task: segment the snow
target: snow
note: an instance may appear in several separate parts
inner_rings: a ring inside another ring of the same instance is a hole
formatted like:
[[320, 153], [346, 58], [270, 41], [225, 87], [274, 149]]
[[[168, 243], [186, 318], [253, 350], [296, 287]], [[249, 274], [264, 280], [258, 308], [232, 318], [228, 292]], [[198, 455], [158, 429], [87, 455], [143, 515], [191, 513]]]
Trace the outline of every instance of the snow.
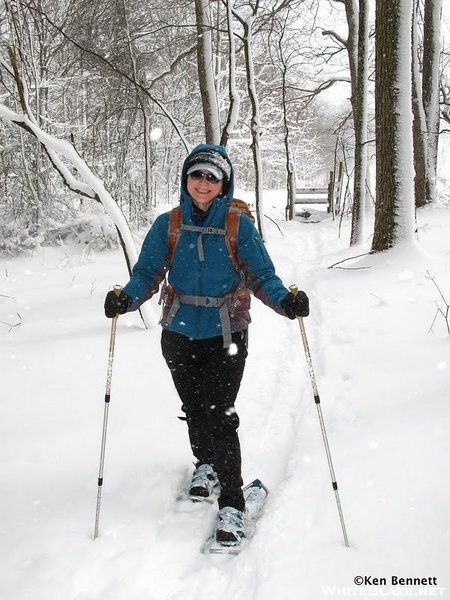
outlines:
[[[444, 317], [438, 315], [430, 332], [438, 305], [446, 308], [427, 272], [432, 275], [446, 299], [450, 300], [449, 244], [450, 208], [442, 206], [427, 207], [418, 213], [418, 243], [406, 242], [385, 254], [342, 260], [369, 251], [370, 242], [348, 249], [349, 223], [344, 222], [338, 238], [338, 223], [323, 211], [320, 223], [282, 222], [285, 196], [266, 195], [266, 213], [277, 218], [284, 237], [271, 221], [266, 222], [269, 250], [286, 285], [297, 283], [311, 298], [311, 313], [305, 324], [350, 544], [345, 547], [298, 326], [253, 300], [249, 359], [238, 401], [245, 481], [259, 477], [271, 490], [253, 542], [237, 557], [203, 555], [198, 551], [214, 523], [215, 507], [174, 501], [193, 469], [185, 424], [177, 419], [179, 403], [159, 348], [160, 328], [144, 329], [137, 314], [120, 317], [118, 322], [107, 438], [99, 538], [93, 539], [106, 373], [111, 322], [102, 315], [105, 291], [128, 278], [120, 250], [88, 255], [79, 247], [42, 248], [31, 256], [1, 261], [0, 322], [3, 395], [0, 415], [2, 467], [0, 498], [2, 571], [0, 597], [9, 600], [293, 600], [319, 600], [326, 596], [370, 596], [395, 595], [450, 597], [449, 418], [449, 338]], [[423, 578], [422, 584], [394, 585], [391, 577]], [[368, 578], [359, 587], [353, 580], [359, 576]]]
[[236, 83], [236, 46], [234, 30], [233, 26], [232, 9], [231, 3], [227, 3], [227, 29], [229, 49], [229, 85], [230, 105], [227, 119], [226, 132], [228, 136], [231, 136], [237, 124], [239, 116], [240, 96]]
[[[67, 141], [50, 135], [44, 131], [35, 123], [34, 119], [24, 114], [15, 113], [0, 103], [0, 117], [13, 122], [22, 123], [32, 132], [45, 148], [53, 163], [67, 185], [72, 189], [93, 198], [98, 197], [113, 219], [114, 224], [119, 230], [127, 250], [131, 263], [135, 263], [137, 259], [136, 248], [129, 228], [124, 216], [113, 197], [105, 188], [102, 180], [97, 177], [78, 153], [73, 145]], [[81, 177], [81, 181], [74, 177], [67, 166], [63, 162], [60, 155], [66, 158], [75, 169]]]
[[201, 36], [203, 40], [201, 52], [202, 69], [204, 73], [205, 83], [205, 89], [208, 99], [207, 105], [208, 107], [208, 118], [207, 122], [211, 124], [211, 129], [213, 137], [212, 143], [219, 144], [221, 135], [220, 133], [219, 112], [215, 79], [214, 66], [214, 58], [212, 44], [212, 32], [210, 3], [205, 0], [200, 0], [197, 10], [201, 13]]
[[395, 147], [393, 154], [396, 163], [394, 169], [395, 185], [398, 195], [395, 203], [396, 223], [395, 239], [412, 240], [414, 232], [414, 175], [415, 177], [413, 154], [413, 118], [411, 94], [411, 65], [412, 21], [412, 0], [403, 0], [398, 5], [398, 14], [394, 17], [395, 12], [389, 13], [398, 21], [398, 28], [397, 51], [393, 54], [396, 58], [396, 81], [393, 86], [392, 95], [393, 100], [390, 109], [394, 111], [393, 125], [395, 129]]

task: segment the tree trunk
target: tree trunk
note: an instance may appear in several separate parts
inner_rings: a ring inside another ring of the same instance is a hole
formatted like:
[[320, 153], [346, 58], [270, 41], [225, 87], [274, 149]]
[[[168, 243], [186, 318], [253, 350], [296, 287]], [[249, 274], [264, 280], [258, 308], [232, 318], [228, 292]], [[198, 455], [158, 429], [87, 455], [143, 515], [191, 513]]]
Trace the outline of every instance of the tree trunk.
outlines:
[[421, 95], [421, 82], [419, 68], [417, 17], [416, 10], [413, 8], [412, 21], [412, 96], [413, 118], [413, 152], [415, 176], [414, 179], [414, 187], [415, 207], [418, 208], [427, 204], [427, 163], [426, 124]]
[[[347, 19], [349, 23], [349, 40], [348, 47], [349, 57], [355, 57], [349, 61], [352, 66], [352, 100], [355, 137], [355, 155], [352, 223], [350, 245], [361, 243], [363, 238], [366, 179], [367, 173], [367, 119], [368, 85], [369, 8], [368, 0], [359, 0], [359, 14], [354, 13], [357, 9], [354, 0], [346, 1], [347, 11]], [[350, 8], [353, 13], [351, 18], [349, 14]], [[350, 28], [350, 22], [355, 23]], [[356, 28], [357, 19], [358, 23]]]
[[439, 75], [440, 53], [440, 27], [442, 8], [442, 0], [425, 0], [424, 9], [424, 37], [423, 60], [422, 91], [422, 98], [427, 128], [427, 159], [428, 174], [426, 184], [426, 202], [432, 202], [436, 195], [436, 180], [439, 130]]
[[411, 74], [411, 30], [412, 0], [376, 0], [375, 110], [376, 142], [376, 194], [375, 227], [372, 248], [373, 252], [384, 251], [404, 240], [412, 240], [414, 231], [412, 133]]
[[216, 90], [214, 80], [213, 55], [212, 49], [211, 20], [210, 9], [208, 0], [195, 0], [195, 5], [197, 28], [197, 54], [198, 72], [200, 89], [204, 119], [205, 131], [205, 143], [220, 144], [220, 131], [219, 114]]
[[292, 220], [295, 216], [296, 180], [294, 162], [294, 158], [291, 151], [290, 136], [290, 130], [288, 118], [287, 93], [287, 66], [285, 63], [283, 56], [283, 51], [280, 38], [279, 50], [281, 58], [282, 68], [282, 101], [284, 138], [284, 142], [286, 165], [287, 193], [287, 200], [285, 212], [285, 216], [286, 220]]
[[239, 113], [240, 99], [236, 84], [236, 54], [232, 14], [232, 4], [231, 0], [227, 0], [227, 27], [229, 50], [229, 74], [228, 78], [229, 96], [229, 106], [226, 123], [221, 136], [221, 145], [226, 147], [228, 140], [236, 125]]
[[263, 211], [262, 200], [263, 194], [262, 171], [262, 165], [260, 149], [261, 126], [260, 119], [260, 109], [259, 100], [256, 91], [256, 83], [254, 73], [254, 69], [252, 49], [252, 29], [254, 17], [252, 16], [242, 22], [244, 29], [244, 48], [247, 79], [247, 86], [252, 112], [250, 129], [252, 138], [251, 146], [254, 166], [255, 178], [255, 194], [256, 214], [258, 230], [262, 238], [265, 239], [263, 220]]

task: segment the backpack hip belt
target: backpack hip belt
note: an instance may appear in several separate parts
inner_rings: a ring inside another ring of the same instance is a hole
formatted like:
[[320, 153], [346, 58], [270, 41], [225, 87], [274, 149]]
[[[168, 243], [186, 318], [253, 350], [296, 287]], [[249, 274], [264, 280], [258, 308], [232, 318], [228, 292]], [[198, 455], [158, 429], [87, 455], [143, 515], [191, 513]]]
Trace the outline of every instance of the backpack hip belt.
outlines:
[[218, 308], [220, 320], [222, 328], [223, 344], [223, 348], [230, 348], [232, 341], [230, 316], [228, 308], [228, 296], [222, 297], [198, 296], [194, 295], [178, 294], [172, 287], [173, 293], [173, 299], [165, 322], [170, 325], [182, 304], [204, 307], [205, 308]]

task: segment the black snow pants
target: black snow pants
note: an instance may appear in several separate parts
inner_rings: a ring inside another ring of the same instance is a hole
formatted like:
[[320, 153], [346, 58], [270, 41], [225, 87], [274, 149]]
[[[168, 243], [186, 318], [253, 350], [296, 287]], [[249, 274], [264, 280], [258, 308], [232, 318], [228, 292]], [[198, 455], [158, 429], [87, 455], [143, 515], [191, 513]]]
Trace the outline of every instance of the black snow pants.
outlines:
[[238, 434], [239, 418], [235, 410], [235, 402], [243, 375], [247, 351], [247, 330], [232, 334], [232, 345], [230, 349], [224, 349], [222, 336], [200, 340], [190, 339], [185, 336], [164, 329], [161, 338], [162, 352], [170, 371], [186, 417], [191, 447], [198, 466], [202, 464], [210, 464], [218, 474], [221, 487], [219, 502], [219, 508], [230, 506], [242, 511], [245, 507], [242, 490], [243, 481], [241, 474], [241, 452]]

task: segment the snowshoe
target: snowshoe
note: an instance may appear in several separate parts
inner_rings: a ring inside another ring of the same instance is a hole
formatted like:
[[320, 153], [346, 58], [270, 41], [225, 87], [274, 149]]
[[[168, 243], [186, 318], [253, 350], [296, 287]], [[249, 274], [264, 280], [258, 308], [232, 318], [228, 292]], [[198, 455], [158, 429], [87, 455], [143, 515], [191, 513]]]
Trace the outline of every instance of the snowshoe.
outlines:
[[[250, 542], [255, 533], [257, 522], [262, 514], [266, 498], [268, 494], [268, 490], [265, 486], [258, 478], [243, 488], [246, 505], [245, 512], [236, 511], [234, 508], [226, 507], [219, 512], [219, 518], [215, 530], [205, 542], [201, 549], [202, 553], [229, 555], [238, 555]], [[229, 517], [234, 523], [226, 525], [224, 519], [221, 514], [223, 511], [227, 513], [227, 518]], [[236, 520], [238, 523], [242, 519], [241, 524], [236, 525]]]

